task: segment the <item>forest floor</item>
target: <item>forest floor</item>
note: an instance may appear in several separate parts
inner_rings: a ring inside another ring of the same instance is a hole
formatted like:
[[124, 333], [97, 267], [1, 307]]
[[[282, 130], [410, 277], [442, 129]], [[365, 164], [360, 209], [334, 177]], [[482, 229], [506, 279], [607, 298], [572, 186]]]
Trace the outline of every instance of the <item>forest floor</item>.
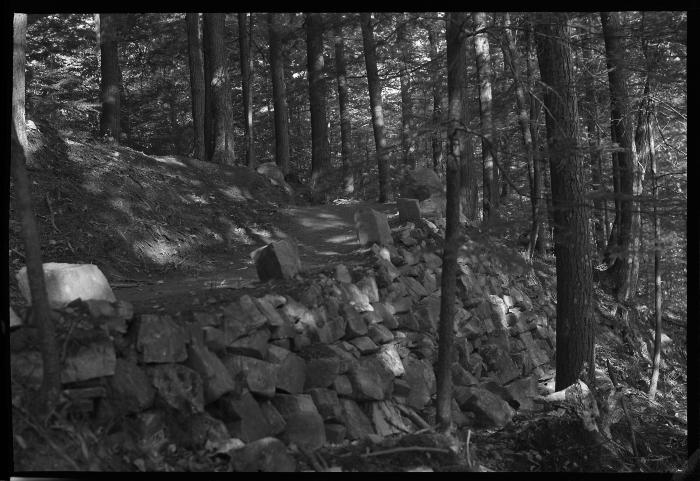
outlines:
[[[358, 206], [354, 201], [340, 201], [318, 206], [305, 205], [301, 198], [288, 195], [265, 178], [244, 167], [221, 167], [178, 156], [154, 156], [80, 136], [60, 134], [44, 123], [29, 130], [34, 209], [39, 219], [44, 262], [94, 263], [105, 273], [118, 298], [133, 302], [136, 313], [177, 311], [199, 304], [214, 303], [235, 293], [260, 292], [271, 287], [260, 284], [249, 253], [273, 240], [291, 237], [297, 242], [302, 263], [309, 271], [340, 262], [350, 264], [362, 259], [365, 251], [356, 244], [353, 215]], [[517, 415], [507, 428], [460, 433], [460, 443], [471, 443], [472, 460], [493, 471], [667, 471], [681, 468], [687, 452], [685, 312], [676, 313], [677, 322], [665, 330], [673, 342], [667, 351], [660, 390], [654, 403], [646, 398], [650, 313], [637, 309], [638, 328], [617, 325], [600, 312], [597, 355], [598, 368], [606, 369], [607, 360], [615, 371], [629, 404], [640, 455], [631, 455], [629, 427], [624, 421], [612, 427], [621, 443], [618, 457], [594, 458], [584, 451], [576, 439], [580, 421], [562, 410]], [[369, 458], [362, 444], [324, 448], [321, 453], [329, 465], [344, 470], [402, 470], [408, 465], [448, 471], [451, 461], [435, 453], [399, 451]], [[24, 263], [23, 246], [11, 187], [9, 230], [9, 277], [11, 305], [22, 314], [27, 305], [18, 290], [14, 274]], [[549, 288], [555, 290], [553, 258], [534, 265]], [[396, 215], [394, 204], [362, 203], [387, 213], [392, 220]], [[597, 287], [598, 305], [612, 308], [614, 301]], [[218, 470], [216, 463], [200, 459], [201, 470]], [[23, 469], [33, 470], [31, 461]], [[40, 455], [51, 456], [50, 448]]]

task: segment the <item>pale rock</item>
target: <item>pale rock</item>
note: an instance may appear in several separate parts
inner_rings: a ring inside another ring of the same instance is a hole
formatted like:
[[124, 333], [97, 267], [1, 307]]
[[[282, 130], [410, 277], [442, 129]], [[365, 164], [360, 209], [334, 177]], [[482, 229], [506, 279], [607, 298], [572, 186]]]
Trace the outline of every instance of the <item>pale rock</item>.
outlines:
[[390, 228], [385, 214], [379, 212], [369, 208], [359, 208], [354, 215], [355, 225], [359, 242], [362, 246], [374, 243], [381, 245], [389, 245], [393, 244]]
[[379, 351], [376, 355], [376, 357], [383, 366], [396, 377], [403, 376], [405, 372], [404, 366], [395, 343], [388, 344], [385, 344], [380, 347]]
[[[374, 276], [366, 276], [359, 281], [358, 280], [357, 286], [363, 294], [365, 294], [369, 302], [369, 303], [378, 302], [379, 300], [379, 294], [377, 285]], [[367, 311], [371, 311], [371, 309], [366, 309]]]
[[377, 344], [384, 344], [389, 342], [393, 340], [394, 336], [391, 332], [385, 325], [379, 324], [370, 324], [368, 328], [368, 334], [372, 341]]
[[419, 200], [414, 198], [398, 198], [397, 201], [397, 205], [399, 212], [399, 220], [401, 223], [417, 221], [421, 219], [420, 205]]
[[239, 438], [248, 444], [271, 435], [273, 430], [269, 423], [260, 406], [253, 396], [249, 391], [245, 390], [240, 393], [228, 393], [222, 396], [217, 402], [218, 407], [221, 412], [221, 417], [225, 421], [232, 436]]
[[347, 267], [343, 264], [338, 264], [335, 268], [335, 277], [339, 282], [344, 283], [351, 283], [352, 279], [351, 275]]
[[[48, 303], [51, 308], [60, 308], [78, 298], [84, 301], [90, 299], [98, 299], [115, 303], [116, 299], [106, 278], [99, 268], [92, 264], [44, 263], [43, 270]], [[16, 277], [20, 291], [30, 305], [31, 297], [26, 265], [17, 272]]]
[[296, 245], [288, 240], [284, 239], [282, 240], [273, 242], [253, 253], [258, 276], [261, 282], [265, 282], [271, 279], [290, 279], [297, 275], [302, 269], [301, 263]]
[[205, 404], [215, 401], [224, 394], [234, 390], [236, 386], [232, 378], [221, 360], [205, 346], [199, 343], [192, 343], [188, 348], [188, 354], [187, 365], [199, 374], [203, 382]]
[[352, 440], [361, 440], [366, 438], [370, 435], [375, 433], [372, 423], [356, 402], [351, 399], [340, 398], [340, 403], [343, 410], [343, 416], [347, 432], [347, 437]]
[[245, 380], [246, 385], [250, 391], [263, 397], [270, 398], [275, 395], [277, 372], [277, 365], [255, 358], [242, 355], [237, 355], [233, 354], [228, 356], [223, 360], [223, 364], [231, 379], [235, 380], [240, 379]]

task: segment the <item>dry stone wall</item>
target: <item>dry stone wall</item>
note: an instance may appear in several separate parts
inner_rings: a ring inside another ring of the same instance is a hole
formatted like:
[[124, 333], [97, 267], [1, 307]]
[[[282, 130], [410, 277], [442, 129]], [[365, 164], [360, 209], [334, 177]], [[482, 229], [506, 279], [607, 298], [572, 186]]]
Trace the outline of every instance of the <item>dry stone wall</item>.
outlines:
[[[105, 422], [121, 419], [124, 431], [137, 434], [139, 442], [156, 449], [172, 442], [199, 447], [236, 438], [237, 468], [275, 470], [292, 466], [279, 441], [312, 451], [327, 443], [415, 431], [434, 420], [433, 403], [436, 387], [433, 364], [437, 357], [437, 327], [439, 321], [442, 229], [429, 221], [421, 220], [394, 229], [393, 242], [387, 246], [373, 245], [368, 263], [350, 268], [341, 264], [308, 280], [299, 296], [274, 291], [257, 298], [245, 295], [231, 303], [177, 317], [147, 314], [134, 317], [123, 302], [95, 301], [75, 302], [57, 313], [62, 340], [68, 339], [62, 380], [76, 407]], [[467, 238], [459, 254], [458, 294], [455, 324], [456, 352], [452, 369], [454, 388], [454, 420], [461, 426], [504, 426], [517, 410], [531, 409], [538, 379], [554, 353], [553, 306], [529, 266], [494, 240]], [[32, 347], [32, 328], [23, 326], [12, 334], [12, 376], [17, 385], [38, 387], [41, 377], [41, 358]]]

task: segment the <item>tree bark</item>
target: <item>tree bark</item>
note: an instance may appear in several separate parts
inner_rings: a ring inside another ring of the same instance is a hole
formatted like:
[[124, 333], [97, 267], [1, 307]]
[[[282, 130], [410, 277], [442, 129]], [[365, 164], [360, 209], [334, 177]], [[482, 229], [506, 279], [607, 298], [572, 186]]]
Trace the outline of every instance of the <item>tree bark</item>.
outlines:
[[528, 248], [528, 257], [532, 260], [539, 235], [539, 223], [540, 215], [539, 208], [540, 204], [539, 199], [540, 193], [537, 188], [537, 184], [531, 171], [536, 170], [539, 177], [539, 170], [535, 165], [530, 114], [530, 104], [526, 96], [525, 88], [522, 82], [520, 57], [517, 51], [514, 38], [510, 28], [510, 18], [507, 12], [503, 16], [504, 24], [504, 43], [502, 47], [505, 62], [511, 71], [516, 92], [516, 112], [524, 146], [530, 187], [532, 223]]
[[60, 364], [55, 329], [50, 314], [50, 309], [46, 289], [41, 253], [40, 237], [32, 206], [30, 180], [27, 174], [25, 152], [17, 135], [15, 126], [13, 122], [11, 136], [11, 166], [17, 202], [17, 210], [21, 220], [22, 234], [24, 245], [28, 280], [32, 302], [33, 323], [38, 327], [43, 369], [43, 375], [40, 395], [38, 399], [38, 406], [43, 413], [49, 413], [54, 408], [60, 394]]
[[341, 22], [343, 16], [339, 16], [334, 26], [335, 42], [335, 62], [337, 82], [341, 137], [341, 151], [343, 170], [343, 190], [346, 195], [354, 193], [354, 182], [355, 168], [353, 161], [351, 142], [351, 120], [348, 105], [349, 94], [348, 91], [346, 66], [344, 55], [344, 41]]
[[201, 161], [206, 159], [204, 131], [204, 122], [205, 102], [204, 71], [202, 55], [201, 38], [201, 30], [199, 17], [199, 13], [186, 13], [186, 20], [188, 40], [190, 79], [194, 133], [194, 156]]
[[[586, 108], [583, 112], [586, 124], [588, 140], [588, 148], [590, 155], [591, 180], [594, 190], [601, 195], [604, 191], [601, 177], [602, 151], [601, 136], [597, 121], [599, 112], [597, 94], [595, 88], [595, 79], [591, 69], [592, 50], [589, 38], [585, 33], [582, 37], [582, 47], [583, 59], [586, 64], [584, 81]], [[596, 196], [593, 202], [594, 212], [593, 210], [594, 237], [596, 248], [596, 254], [600, 255], [605, 249], [606, 242], [603, 216], [603, 202], [600, 197]]]
[[413, 138], [411, 121], [412, 117], [412, 104], [410, 92], [410, 78], [408, 70], [409, 54], [409, 48], [407, 36], [407, 25], [409, 18], [407, 13], [402, 13], [397, 28], [397, 42], [399, 49], [401, 59], [400, 68], [401, 111], [401, 116], [402, 120], [401, 125], [402, 155], [403, 164], [411, 169], [415, 169], [415, 160], [412, 155], [412, 148]]
[[19, 13], [15, 13], [13, 17], [13, 77], [12, 100], [12, 118], [18, 141], [23, 149], [26, 149], [28, 144], [25, 111], [25, 85], [26, 63], [26, 44], [27, 14]]
[[121, 76], [119, 68], [117, 33], [117, 24], [118, 20], [116, 14], [100, 14], [99, 38], [101, 59], [100, 63], [101, 73], [101, 98], [102, 106], [100, 122], [100, 135], [110, 137], [118, 144], [120, 135], [120, 84]]
[[203, 22], [204, 65], [205, 75], [205, 114], [208, 121], [205, 124], [205, 132], [209, 128], [207, 161], [227, 165], [233, 165], [235, 161], [232, 101], [224, 40], [225, 14], [221, 13], [203, 13]]
[[601, 12], [601, 20], [605, 42], [611, 99], [611, 131], [614, 141], [618, 143], [620, 150], [612, 154], [617, 163], [619, 190], [615, 193], [623, 196], [620, 200], [620, 214], [618, 223], [616, 253], [612, 266], [608, 270], [614, 280], [614, 290], [621, 301], [629, 301], [636, 293], [636, 289], [639, 265], [639, 236], [640, 216], [638, 202], [630, 200], [630, 196], [641, 194], [641, 171], [637, 165], [636, 152], [628, 87], [628, 75], [625, 58], [627, 52], [621, 44], [621, 23], [620, 14], [615, 12]]
[[479, 97], [482, 138], [483, 184], [483, 221], [488, 223], [493, 219], [496, 209], [498, 191], [495, 184], [494, 149], [493, 143], [494, 139], [493, 130], [490, 51], [487, 33], [483, 31], [486, 27], [486, 12], [472, 12], [475, 32], [481, 32], [474, 35], [473, 40], [476, 57], [477, 74], [479, 79]]
[[657, 391], [657, 385], [660, 371], [661, 353], [662, 323], [662, 302], [661, 275], [660, 264], [661, 260], [660, 237], [660, 218], [657, 213], [658, 184], [656, 175], [657, 167], [653, 134], [653, 107], [648, 103], [643, 114], [644, 128], [647, 134], [641, 134], [646, 138], [641, 141], [646, 140], [646, 149], [643, 151], [648, 155], [650, 162], [650, 173], [652, 180], [653, 220], [654, 255], [655, 323], [655, 334], [653, 358], [652, 373], [650, 381], [649, 398], [653, 401]]
[[390, 190], [387, 146], [384, 131], [384, 120], [383, 116], [381, 88], [377, 69], [376, 50], [370, 13], [362, 12], [360, 16], [369, 92], [370, 104], [378, 165], [379, 183], [379, 203], [387, 202], [391, 196]]
[[432, 70], [433, 112], [432, 116], [433, 128], [431, 139], [433, 163], [433, 169], [436, 173], [440, 171], [440, 167], [443, 161], [442, 144], [441, 111], [441, 105], [442, 101], [441, 92], [440, 62], [439, 62], [437, 49], [438, 41], [434, 22], [429, 22], [427, 27], [430, 50], [430, 55]]
[[[254, 144], [253, 113], [253, 91], [252, 87], [253, 81], [253, 59], [251, 49], [251, 38], [253, 26], [253, 19], [252, 14], [238, 12], [240, 58], [242, 86], [243, 104], [244, 126], [246, 153], [246, 164], [251, 168], [256, 169], [256, 160]], [[250, 22], [247, 28], [246, 16], [250, 14]]]
[[[460, 192], [460, 196], [462, 204], [462, 211], [467, 220], [476, 221], [478, 217], [478, 181], [477, 174], [478, 170], [477, 161], [474, 155], [472, 140], [469, 133], [462, 136], [462, 144], [460, 152], [461, 169]], [[467, 65], [469, 58], [466, 35], [461, 39], [464, 44], [462, 47], [464, 55], [463, 61], [457, 65], [461, 70], [458, 77], [462, 79], [462, 90], [461, 94], [462, 98], [462, 121], [464, 126], [468, 128], [471, 118], [471, 113], [470, 104], [471, 98], [469, 94], [468, 84]]]
[[307, 53], [312, 142], [311, 189], [317, 195], [326, 190], [325, 176], [330, 165], [326, 112], [326, 88], [324, 72], [323, 41], [323, 27], [321, 14], [317, 13], [306, 14]]
[[276, 162], [281, 171], [286, 175], [289, 170], [289, 160], [290, 154], [288, 120], [288, 109], [286, 95], [286, 88], [284, 74], [284, 66], [281, 36], [278, 14], [274, 13], [268, 13], [269, 40], [270, 50], [270, 66], [271, 70], [274, 112], [275, 150]]
[[532, 23], [528, 17], [527, 25], [526, 61], [527, 85], [529, 95], [529, 113], [533, 155], [532, 176], [534, 189], [532, 193], [536, 203], [536, 216], [537, 232], [531, 232], [530, 244], [527, 249], [529, 253], [534, 248], [535, 252], [542, 257], [546, 254], [547, 247], [551, 244], [551, 231], [545, 224], [547, 217], [547, 208], [544, 196], [543, 182], [546, 175], [546, 165], [544, 157], [539, 148], [538, 121], [540, 109], [540, 105], [535, 95], [534, 76], [534, 63], [531, 56], [534, 45], [534, 35]]
[[461, 126], [462, 118], [462, 89], [465, 55], [464, 43], [460, 37], [466, 14], [459, 12], [449, 12], [446, 19], [448, 89], [448, 109], [450, 150], [447, 158], [446, 173], [446, 227], [442, 269], [438, 356], [436, 371], [437, 390], [436, 417], [438, 425], [442, 431], [449, 431], [451, 424], [451, 413], [452, 393], [451, 370], [453, 358], [455, 304], [460, 200], [459, 202], [461, 149], [463, 133]]
[[561, 390], [574, 383], [585, 362], [592, 362], [594, 331], [592, 305], [592, 269], [589, 250], [589, 214], [585, 197], [584, 162], [578, 143], [578, 112], [566, 14], [539, 14], [536, 19], [537, 50], [542, 80], [546, 87], [544, 100], [547, 111], [547, 137], [549, 152], [553, 207], [557, 286], [556, 357], [555, 390]]

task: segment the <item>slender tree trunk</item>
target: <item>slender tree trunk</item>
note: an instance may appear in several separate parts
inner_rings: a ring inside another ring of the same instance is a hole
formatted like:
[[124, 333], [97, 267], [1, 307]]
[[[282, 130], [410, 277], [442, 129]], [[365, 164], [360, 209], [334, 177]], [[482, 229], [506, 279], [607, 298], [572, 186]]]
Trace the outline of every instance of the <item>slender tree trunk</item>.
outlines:
[[397, 28], [397, 41], [401, 57], [400, 72], [401, 106], [401, 114], [402, 120], [401, 129], [402, 151], [402, 158], [404, 165], [415, 170], [415, 160], [412, 155], [412, 150], [413, 136], [411, 123], [412, 115], [412, 104], [410, 92], [410, 78], [408, 70], [409, 54], [409, 48], [407, 36], [407, 25], [409, 18], [407, 13], [402, 13]]
[[355, 167], [353, 163], [351, 140], [351, 120], [348, 106], [349, 92], [348, 94], [347, 75], [344, 55], [344, 41], [341, 22], [343, 16], [339, 16], [338, 21], [334, 24], [335, 44], [335, 62], [337, 82], [341, 137], [341, 151], [343, 170], [343, 190], [346, 195], [354, 193], [354, 183]]
[[653, 108], [649, 104], [645, 113], [646, 135], [646, 141], [648, 149], [647, 153], [650, 160], [652, 183], [653, 217], [654, 259], [654, 276], [655, 280], [654, 284], [655, 294], [655, 334], [653, 360], [652, 372], [648, 397], [653, 401], [657, 391], [657, 385], [660, 371], [661, 353], [662, 327], [662, 302], [661, 275], [660, 264], [661, 260], [660, 237], [660, 219], [657, 213], [657, 207], [658, 187], [656, 174], [657, 170], [657, 166], [652, 126], [653, 116]]
[[27, 14], [19, 13], [15, 13], [13, 19], [13, 77], [12, 100], [12, 113], [13, 125], [17, 134], [17, 138], [22, 148], [26, 150], [28, 144], [25, 111], [25, 83], [26, 61], [26, 44]]
[[378, 166], [379, 182], [379, 203], [387, 202], [391, 197], [391, 187], [389, 181], [389, 161], [384, 130], [384, 122], [382, 104], [381, 86], [378, 74], [376, 56], [376, 50], [370, 13], [362, 12], [360, 16], [366, 67], [368, 80], [370, 103]]
[[268, 13], [269, 38], [270, 52], [270, 62], [274, 109], [275, 153], [276, 162], [281, 171], [286, 175], [289, 169], [290, 146], [289, 144], [288, 111], [284, 73], [284, 67], [279, 19], [278, 18], [279, 14], [272, 13]]
[[512, 74], [516, 92], [516, 110], [526, 156], [526, 160], [530, 185], [532, 224], [528, 249], [528, 256], [531, 260], [534, 254], [539, 230], [539, 203], [538, 199], [539, 195], [537, 191], [535, 180], [530, 170], [535, 170], [535, 163], [530, 115], [530, 103], [526, 97], [526, 92], [522, 82], [520, 57], [517, 51], [514, 38], [510, 28], [510, 18], [507, 11], [504, 15], [504, 42], [503, 49], [504, 61], [508, 66]]
[[442, 431], [449, 431], [451, 424], [451, 413], [452, 393], [451, 370], [453, 358], [455, 304], [460, 203], [459, 199], [460, 183], [460, 153], [463, 131], [460, 127], [462, 120], [462, 89], [465, 55], [464, 43], [460, 37], [465, 18], [465, 13], [448, 13], [446, 18], [448, 89], [449, 111], [448, 110], [450, 150], [447, 158], [446, 175], [446, 227], [441, 280], [441, 297], [438, 356], [436, 371], [437, 389], [436, 412], [437, 423]]
[[224, 40], [225, 14], [221, 13], [203, 13], [203, 22], [204, 65], [205, 75], [205, 101], [206, 117], [212, 121], [205, 123], [205, 128], [210, 127], [207, 161], [232, 166], [235, 162], [232, 98], [227, 63], [227, 57]]
[[625, 63], [626, 50], [621, 43], [621, 25], [620, 14], [613, 12], [601, 12], [601, 20], [605, 42], [611, 97], [611, 130], [620, 148], [613, 156], [617, 158], [620, 192], [624, 196], [620, 201], [620, 212], [617, 249], [618, 254], [610, 269], [614, 282], [615, 290], [620, 300], [628, 301], [635, 295], [638, 275], [638, 260], [640, 216], [638, 202], [630, 200], [630, 196], [641, 194], [641, 173], [637, 165], [630, 103], [628, 91], [628, 75]]
[[434, 22], [429, 22], [427, 27], [430, 50], [430, 56], [432, 69], [433, 105], [433, 115], [432, 119], [433, 125], [433, 131], [431, 137], [433, 164], [433, 169], [436, 173], [440, 171], [440, 167], [443, 161], [442, 144], [441, 111], [442, 98], [440, 84], [441, 86], [440, 65], [437, 49], [438, 42], [436, 28]]
[[532, 52], [535, 47], [533, 25], [528, 17], [527, 26], [526, 57], [527, 87], [529, 94], [529, 114], [533, 156], [532, 172], [533, 188], [532, 194], [535, 204], [534, 209], [533, 224], [528, 252], [534, 251], [541, 257], [545, 255], [547, 248], [551, 243], [550, 229], [546, 227], [545, 222], [547, 218], [546, 203], [544, 197], [543, 181], [545, 177], [546, 167], [546, 162], [539, 148], [538, 121], [540, 109], [539, 101], [535, 98], [534, 73], [534, 63], [532, 59]]
[[555, 227], [554, 239], [555, 243], [557, 288], [556, 355], [556, 369], [555, 390], [561, 390], [574, 383], [585, 362], [593, 360], [594, 332], [592, 305], [592, 268], [590, 260], [590, 237], [588, 225], [589, 214], [585, 198], [584, 163], [578, 144], [578, 112], [566, 14], [538, 14], [536, 27], [538, 56], [542, 80], [546, 86], [544, 101], [547, 108], [547, 132]]
[[306, 14], [307, 53], [312, 139], [311, 187], [315, 194], [319, 194], [325, 190], [325, 176], [330, 165], [328, 146], [328, 138], [326, 114], [326, 87], [324, 74], [323, 39], [323, 27], [321, 14], [317, 13]]
[[486, 27], [486, 12], [472, 12], [475, 32], [481, 32], [474, 35], [474, 47], [476, 55], [477, 74], [479, 79], [479, 97], [482, 138], [483, 184], [483, 220], [488, 223], [494, 218], [497, 202], [496, 196], [498, 194], [495, 183], [493, 118], [492, 117], [492, 104], [490, 51], [487, 33], [483, 31]]
[[[468, 133], [462, 136], [463, 143], [460, 151], [461, 159], [461, 165], [460, 196], [463, 206], [463, 212], [466, 218], [471, 221], [476, 221], [478, 217], [478, 196], [477, 161], [474, 155], [471, 136]], [[470, 102], [471, 98], [469, 94], [468, 84], [467, 65], [469, 58], [466, 36], [462, 40], [463, 44], [464, 60], [458, 65], [462, 70], [459, 75], [462, 80], [462, 115], [464, 126], [468, 127], [470, 122], [471, 116]]]
[[192, 110], [194, 129], [194, 155], [197, 159], [202, 160], [206, 159], [204, 132], [204, 113], [205, 109], [204, 80], [204, 72], [201, 43], [201, 30], [199, 18], [199, 13], [186, 13], [186, 19], [188, 40], [189, 56], [190, 80], [192, 104]]
[[43, 413], [48, 413], [54, 408], [60, 394], [60, 363], [54, 325], [50, 315], [50, 309], [45, 284], [38, 227], [32, 207], [30, 182], [26, 168], [25, 152], [17, 135], [15, 126], [13, 122], [11, 136], [11, 166], [17, 202], [17, 210], [21, 220], [22, 233], [33, 312], [33, 322], [38, 327], [40, 348], [42, 358], [43, 374], [41, 389], [38, 401], [38, 406]]
[[[597, 121], [598, 115], [598, 102], [594, 84], [595, 80], [591, 67], [592, 50], [589, 38], [585, 33], [582, 37], [582, 48], [583, 58], [586, 65], [584, 69], [586, 73], [584, 85], [587, 108], [583, 111], [588, 133], [588, 144], [590, 155], [591, 179], [594, 190], [600, 195], [603, 191], [600, 167], [602, 148], [600, 134]], [[594, 211], [593, 212], [594, 236], [597, 254], [603, 253], [606, 241], [603, 216], [603, 202], [600, 197], [596, 196], [593, 202]]]
[[[245, 131], [246, 161], [248, 167], [256, 169], [256, 159], [254, 145], [253, 114], [253, 59], [251, 49], [251, 38], [253, 26], [253, 19], [252, 14], [238, 12], [240, 57], [243, 101], [243, 110]], [[250, 14], [250, 23], [248, 28], [246, 25], [246, 16]]]
[[100, 135], [109, 137], [118, 143], [120, 134], [120, 74], [118, 58], [117, 27], [117, 14], [100, 14], [100, 37], [101, 67], [101, 96], [102, 106], [100, 122]]

